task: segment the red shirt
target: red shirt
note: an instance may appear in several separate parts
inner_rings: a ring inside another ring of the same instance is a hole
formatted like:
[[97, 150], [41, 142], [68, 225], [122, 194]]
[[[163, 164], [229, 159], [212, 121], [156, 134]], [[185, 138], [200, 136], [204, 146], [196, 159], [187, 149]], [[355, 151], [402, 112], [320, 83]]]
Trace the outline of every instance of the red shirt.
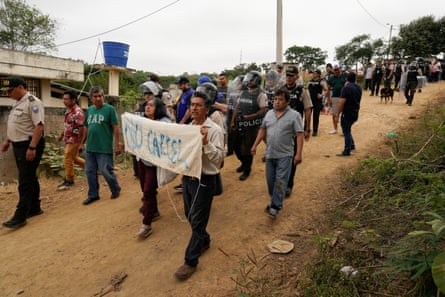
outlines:
[[83, 126], [84, 115], [84, 111], [77, 105], [71, 109], [67, 109], [65, 113], [64, 130], [64, 140], [65, 144], [70, 143], [75, 144], [80, 143], [81, 139], [79, 139], [79, 131]]

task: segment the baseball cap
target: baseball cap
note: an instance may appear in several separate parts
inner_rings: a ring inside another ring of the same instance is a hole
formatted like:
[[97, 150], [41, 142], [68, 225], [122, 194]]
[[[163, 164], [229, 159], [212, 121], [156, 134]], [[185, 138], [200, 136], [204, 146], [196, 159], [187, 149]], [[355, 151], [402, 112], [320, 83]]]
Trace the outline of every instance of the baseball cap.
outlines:
[[288, 66], [286, 69], [286, 74], [293, 75], [297, 75], [298, 73], [298, 68], [295, 66]]
[[181, 77], [177, 80], [176, 84], [180, 85], [181, 84], [188, 83], [190, 82], [188, 78], [183, 76]]
[[339, 70], [340, 69], [338, 65], [334, 65], [333, 69], [335, 70]]
[[283, 65], [281, 64], [277, 64], [277, 68], [279, 69], [283, 69]]
[[7, 77], [3, 79], [2, 80], [2, 90], [6, 91], [19, 86], [21, 85], [22, 86], [26, 89], [27, 88], [27, 84], [25, 80], [19, 77]]
[[316, 70], [311, 71], [311, 73], [318, 73], [316, 74], [321, 75], [321, 71], [318, 69], [314, 69]]

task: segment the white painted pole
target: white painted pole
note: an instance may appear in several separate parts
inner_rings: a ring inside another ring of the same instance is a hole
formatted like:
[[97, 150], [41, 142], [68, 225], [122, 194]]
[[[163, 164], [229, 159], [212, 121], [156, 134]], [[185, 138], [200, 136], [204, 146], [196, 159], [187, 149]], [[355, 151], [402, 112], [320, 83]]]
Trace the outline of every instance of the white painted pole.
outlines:
[[278, 64], [283, 62], [283, 51], [282, 46], [283, 48], [282, 42], [283, 44], [282, 37], [282, 0], [277, 0], [277, 13], [276, 38], [276, 63]]

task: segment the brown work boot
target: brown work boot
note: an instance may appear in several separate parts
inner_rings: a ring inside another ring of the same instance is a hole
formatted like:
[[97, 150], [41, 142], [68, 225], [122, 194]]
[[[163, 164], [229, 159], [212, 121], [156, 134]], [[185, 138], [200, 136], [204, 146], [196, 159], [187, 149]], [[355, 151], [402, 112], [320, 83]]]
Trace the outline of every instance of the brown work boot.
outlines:
[[196, 270], [196, 266], [192, 266], [185, 264], [181, 266], [180, 266], [176, 272], [175, 273], [175, 277], [179, 280], [185, 280], [189, 278]]

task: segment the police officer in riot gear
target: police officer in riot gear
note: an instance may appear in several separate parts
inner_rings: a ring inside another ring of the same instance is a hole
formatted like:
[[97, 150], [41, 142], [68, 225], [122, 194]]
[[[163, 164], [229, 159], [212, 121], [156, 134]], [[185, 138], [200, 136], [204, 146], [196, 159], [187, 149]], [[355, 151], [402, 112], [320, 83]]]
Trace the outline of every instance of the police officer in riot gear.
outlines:
[[407, 75], [407, 79], [406, 83], [405, 92], [404, 93], [407, 100], [406, 103], [409, 106], [411, 106], [413, 101], [415, 92], [416, 92], [416, 88], [418, 84], [418, 80], [417, 77], [419, 74], [417, 66], [418, 66], [416, 62], [412, 62], [409, 66], [408, 68]]
[[245, 75], [239, 75], [229, 83], [228, 88], [226, 100], [227, 102], [226, 109], [226, 117], [227, 139], [227, 156], [233, 155], [234, 151], [234, 147], [235, 135], [231, 128], [231, 124], [233, 112], [235, 106], [241, 93], [242, 87], [242, 83]]
[[261, 74], [257, 71], [251, 71], [244, 77], [243, 84], [246, 88], [241, 93], [233, 113], [231, 123], [231, 129], [235, 136], [234, 146], [234, 150], [237, 157], [241, 162], [241, 166], [237, 168], [236, 172], [243, 173], [239, 178], [242, 181], [247, 179], [250, 174], [253, 160], [250, 150], [254, 142], [263, 118], [267, 110], [267, 96], [261, 88], [261, 83], [262, 79]]
[[270, 70], [266, 75], [264, 86], [264, 90], [267, 96], [268, 100], [268, 110], [273, 109], [273, 101], [275, 92], [278, 88], [278, 84], [280, 77], [280, 75], [274, 70]]

